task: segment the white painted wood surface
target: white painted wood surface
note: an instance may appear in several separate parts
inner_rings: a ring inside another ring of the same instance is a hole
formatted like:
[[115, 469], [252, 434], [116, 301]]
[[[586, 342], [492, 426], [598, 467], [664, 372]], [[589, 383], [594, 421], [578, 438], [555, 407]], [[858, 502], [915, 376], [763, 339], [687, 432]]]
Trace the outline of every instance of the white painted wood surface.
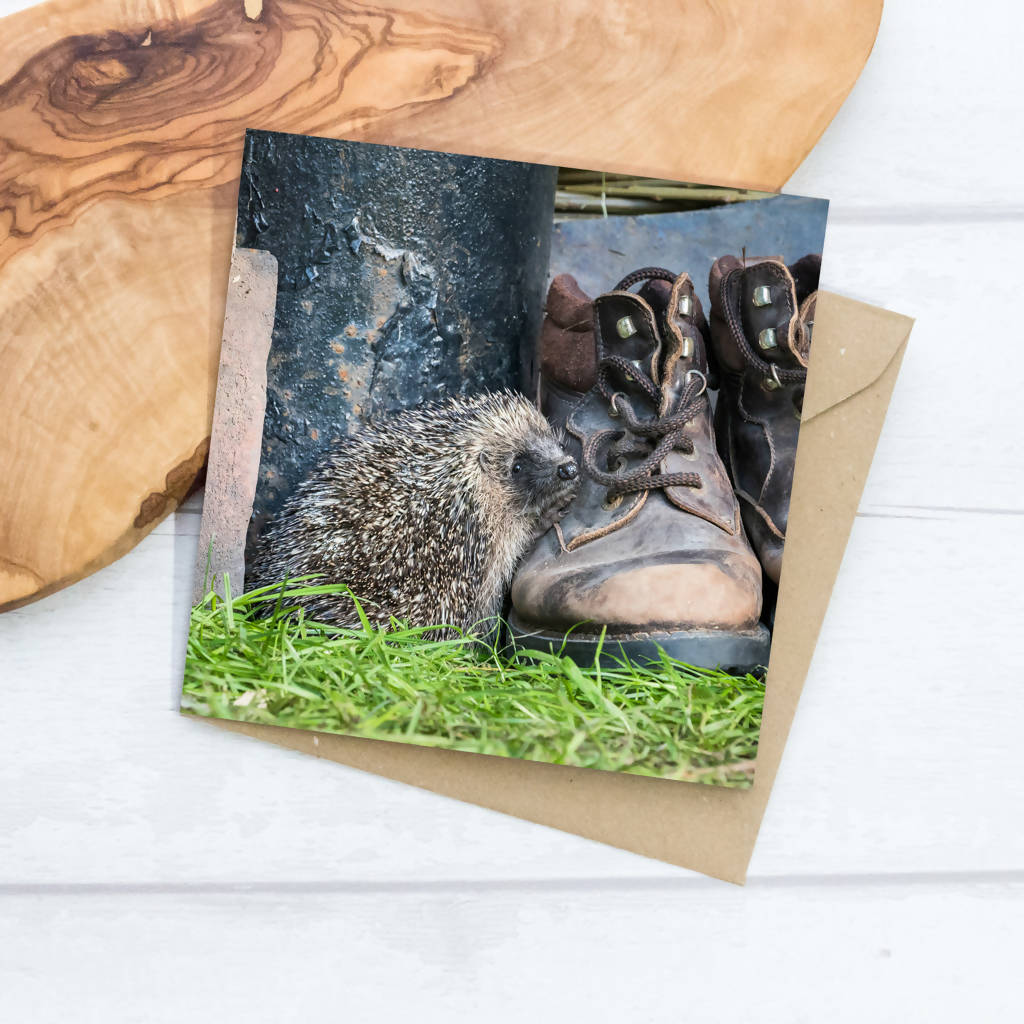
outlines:
[[[194, 502], [118, 563], [60, 594], [0, 618], [0, 1019], [7, 1021], [279, 1021], [316, 1018], [542, 1020], [987, 1021], [1021, 1019], [1024, 1003], [1016, 968], [1024, 927], [1024, 792], [1020, 751], [1024, 706], [1021, 594], [1024, 571], [1024, 470], [1019, 269], [1024, 216], [1020, 43], [1024, 14], [1015, 3], [889, 0], [874, 55], [850, 98], [788, 189], [832, 198], [823, 285], [916, 316], [918, 320], [746, 886], [742, 890], [584, 840], [183, 720], [174, 712], [198, 519]], [[0, 13], [25, 5], [19, 0], [0, 0]]]

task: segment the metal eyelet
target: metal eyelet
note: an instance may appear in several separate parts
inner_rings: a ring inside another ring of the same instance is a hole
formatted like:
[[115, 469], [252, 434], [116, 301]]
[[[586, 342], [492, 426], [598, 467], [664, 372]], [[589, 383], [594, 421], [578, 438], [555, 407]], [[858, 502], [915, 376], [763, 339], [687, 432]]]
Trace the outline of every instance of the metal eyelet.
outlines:
[[772, 304], [772, 298], [769, 286], [763, 285], [755, 288], [753, 294], [753, 305], [756, 307], [764, 307]]
[[622, 504], [624, 495], [620, 494], [613, 498], [606, 497], [602, 502], [601, 508], [608, 511], [614, 510]]
[[691, 375], [700, 377], [702, 384], [701, 389], [695, 397], [699, 397], [700, 395], [704, 394], [707, 389], [707, 379], [704, 373], [696, 369], [689, 369], [684, 376], [684, 381], [688, 381]]
[[614, 418], [618, 418], [621, 414], [618, 408], [617, 401], [620, 397], [626, 397], [625, 392], [615, 392], [609, 400], [608, 415]]
[[622, 456], [618, 456], [614, 465], [610, 471], [614, 473], [621, 473], [627, 466], [627, 462], [626, 458]]
[[638, 333], [637, 329], [631, 316], [624, 316], [616, 322], [616, 330], [621, 339], [626, 339]]
[[689, 453], [676, 449], [675, 453], [687, 461], [695, 461], [699, 458], [699, 454], [695, 447]]
[[691, 317], [693, 314], [693, 300], [691, 295], [683, 295], [679, 297], [678, 306], [678, 314], [684, 317]]
[[783, 384], [779, 378], [776, 366], [772, 365], [770, 368], [770, 376], [763, 378], [761, 384], [762, 388], [767, 391], [773, 391], [782, 388]]

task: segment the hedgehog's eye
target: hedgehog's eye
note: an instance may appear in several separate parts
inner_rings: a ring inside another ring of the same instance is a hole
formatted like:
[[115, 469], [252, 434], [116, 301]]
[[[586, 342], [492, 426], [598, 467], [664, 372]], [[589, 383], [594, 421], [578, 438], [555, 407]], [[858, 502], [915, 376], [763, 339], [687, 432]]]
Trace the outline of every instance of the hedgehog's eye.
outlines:
[[511, 470], [511, 474], [519, 474], [522, 470], [523, 466], [521, 460], [517, 460], [512, 463]]

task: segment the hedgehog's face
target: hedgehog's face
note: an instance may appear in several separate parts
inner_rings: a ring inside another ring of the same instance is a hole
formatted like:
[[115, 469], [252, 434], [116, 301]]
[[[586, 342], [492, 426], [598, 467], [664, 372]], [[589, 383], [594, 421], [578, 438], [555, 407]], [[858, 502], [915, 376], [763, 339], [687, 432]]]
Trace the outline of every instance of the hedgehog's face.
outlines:
[[488, 452], [482, 462], [489, 475], [498, 475], [513, 507], [520, 508], [534, 524], [538, 534], [545, 531], [564, 514], [577, 492], [579, 484], [579, 472], [575, 460], [567, 454], [553, 434], [547, 431], [531, 433], [518, 444], [502, 446], [503, 450]]

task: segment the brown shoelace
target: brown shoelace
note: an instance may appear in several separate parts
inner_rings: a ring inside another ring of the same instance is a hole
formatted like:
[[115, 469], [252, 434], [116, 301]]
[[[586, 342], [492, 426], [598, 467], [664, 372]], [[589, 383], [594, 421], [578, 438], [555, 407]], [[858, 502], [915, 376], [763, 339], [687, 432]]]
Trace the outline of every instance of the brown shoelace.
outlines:
[[[700, 475], [694, 472], [661, 474], [660, 463], [673, 450], [693, 455], [694, 446], [684, 427], [702, 410], [707, 379], [699, 372], [688, 373], [673, 414], [642, 419], [637, 417], [625, 393], [614, 389], [611, 379], [616, 375], [638, 388], [656, 410], [661, 404], [661, 390], [648, 375], [627, 359], [614, 355], [606, 355], [599, 364], [597, 387], [608, 403], [612, 415], [623, 417], [626, 430], [608, 429], [596, 432], [586, 438], [582, 449], [583, 469], [592, 479], [608, 488], [608, 500], [625, 494], [675, 486], [698, 488], [703, 486]], [[635, 271], [618, 283], [615, 290], [625, 290], [642, 281], [658, 279], [674, 282], [677, 276], [662, 268], [648, 267]], [[629, 455], [643, 455], [643, 460], [629, 471], [622, 471]], [[601, 464], [616, 467], [603, 470]]]

